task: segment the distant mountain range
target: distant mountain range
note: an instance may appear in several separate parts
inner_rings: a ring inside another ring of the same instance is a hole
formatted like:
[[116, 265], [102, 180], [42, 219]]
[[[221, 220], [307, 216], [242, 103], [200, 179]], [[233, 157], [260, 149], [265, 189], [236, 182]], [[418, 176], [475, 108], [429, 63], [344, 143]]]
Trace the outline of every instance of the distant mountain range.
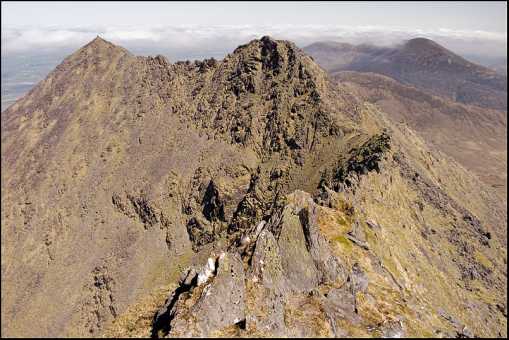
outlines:
[[355, 45], [331, 42], [317, 42], [303, 49], [331, 74], [341, 71], [348, 71], [371, 72], [388, 76], [404, 84], [415, 86], [436, 95], [446, 96], [455, 101], [494, 109], [507, 110], [507, 77], [500, 74], [495, 71], [468, 61], [462, 57], [450, 51], [431, 40], [423, 38], [417, 38], [408, 41], [397, 47], [379, 47], [368, 45]]

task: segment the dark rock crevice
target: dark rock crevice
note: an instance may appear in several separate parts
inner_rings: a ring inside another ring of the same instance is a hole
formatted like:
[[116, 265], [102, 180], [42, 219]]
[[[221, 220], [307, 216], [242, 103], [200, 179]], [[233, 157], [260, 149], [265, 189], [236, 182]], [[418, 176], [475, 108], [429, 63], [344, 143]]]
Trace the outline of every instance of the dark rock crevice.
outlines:
[[154, 338], [162, 338], [166, 336], [171, 330], [172, 321], [175, 315], [174, 307], [175, 305], [183, 294], [191, 292], [193, 288], [197, 286], [198, 276], [194, 275], [189, 281], [189, 277], [192, 271], [189, 271], [186, 277], [172, 294], [166, 301], [163, 307], [156, 312], [154, 316], [152, 324], [151, 337]]
[[215, 185], [213, 180], [211, 180], [205, 192], [205, 194], [201, 203], [203, 207], [203, 215], [210, 221], [220, 221], [225, 222], [224, 204], [221, 199], [218, 189]]

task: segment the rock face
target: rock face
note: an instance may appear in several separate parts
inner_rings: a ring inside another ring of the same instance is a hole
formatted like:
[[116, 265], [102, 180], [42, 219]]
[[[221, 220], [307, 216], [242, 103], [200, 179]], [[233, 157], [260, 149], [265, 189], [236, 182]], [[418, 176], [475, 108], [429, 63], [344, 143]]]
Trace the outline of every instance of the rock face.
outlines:
[[417, 336], [454, 335], [505, 336], [507, 320], [502, 307], [506, 298], [506, 210], [492, 190], [443, 154], [431, 150], [410, 128], [393, 124], [387, 114], [360, 100], [347, 88], [329, 80], [325, 72], [292, 43], [264, 37], [241, 46], [221, 61], [171, 63], [163, 57], [138, 57], [99, 38], [71, 55], [31, 92], [4, 112], [2, 123], [2, 334], [18, 336], [336, 336]]

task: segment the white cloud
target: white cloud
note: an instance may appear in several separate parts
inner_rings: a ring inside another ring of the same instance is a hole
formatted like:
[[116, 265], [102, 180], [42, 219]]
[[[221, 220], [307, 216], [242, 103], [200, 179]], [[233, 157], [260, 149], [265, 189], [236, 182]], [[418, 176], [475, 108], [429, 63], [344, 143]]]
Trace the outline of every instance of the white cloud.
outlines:
[[77, 48], [87, 43], [97, 35], [129, 49], [133, 47], [138, 53], [143, 50], [167, 52], [176, 54], [217, 52], [225, 54], [231, 51], [237, 46], [264, 35], [270, 35], [276, 38], [293, 40], [299, 47], [320, 40], [333, 40], [354, 43], [373, 43], [379, 45], [395, 44], [405, 39], [422, 36], [436, 40], [442, 44], [454, 46], [457, 52], [473, 53], [480, 43], [486, 51], [493, 54], [506, 54], [507, 46], [507, 34], [494, 32], [454, 30], [444, 28], [410, 31], [406, 29], [375, 26], [357, 26], [303, 25], [283, 25], [263, 26], [241, 25], [205, 26], [189, 25], [188, 26], [116, 27], [81, 27], [59, 28], [55, 27], [14, 29], [2, 28], [2, 54], [21, 52], [27, 52], [39, 49]]
[[82, 32], [69, 29], [70, 30], [36, 29], [17, 30], [2, 29], [2, 52], [7, 53], [24, 51], [41, 48], [54, 48], [78, 46], [85, 43], [94, 37], [93, 33]]

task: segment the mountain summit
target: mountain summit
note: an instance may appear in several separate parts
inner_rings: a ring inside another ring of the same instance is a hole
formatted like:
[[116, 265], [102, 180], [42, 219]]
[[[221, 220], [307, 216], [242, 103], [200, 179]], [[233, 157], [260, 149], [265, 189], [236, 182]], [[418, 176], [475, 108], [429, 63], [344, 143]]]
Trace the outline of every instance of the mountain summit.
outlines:
[[454, 54], [442, 46], [430, 39], [419, 37], [421, 38], [414, 38], [409, 40], [404, 43], [403, 48], [416, 51], [427, 52], [434, 51], [438, 53], [450, 54]]
[[238, 48], [222, 60], [170, 63], [165, 57], [140, 57], [98, 38], [68, 57], [37, 86], [3, 113], [2, 128], [2, 333], [8, 336], [156, 336], [324, 336], [331, 337], [388, 336], [506, 336], [506, 209], [498, 197], [477, 178], [449, 158], [433, 150], [409, 127], [391, 122], [386, 113], [365, 102], [347, 87], [330, 80], [326, 72], [293, 43], [262, 37]]

